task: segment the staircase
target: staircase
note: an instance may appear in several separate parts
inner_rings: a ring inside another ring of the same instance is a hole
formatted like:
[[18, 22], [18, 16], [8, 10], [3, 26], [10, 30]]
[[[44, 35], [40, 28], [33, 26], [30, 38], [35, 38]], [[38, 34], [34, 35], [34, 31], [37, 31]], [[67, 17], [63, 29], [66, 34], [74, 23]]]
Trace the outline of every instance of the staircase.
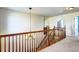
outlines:
[[[60, 28], [54, 27], [54, 28], [50, 30], [45, 38], [43, 39], [38, 47], [38, 51], [40, 51], [40, 50], [45, 48], [61, 40], [66, 37], [66, 35], [65, 26], [64, 28]], [[55, 32], [59, 31], [58, 32], [58, 33]], [[61, 33], [61, 34], [60, 35], [60, 33]]]
[[[66, 29], [65, 31], [66, 28], [65, 27], [61, 28], [55, 27], [55, 25], [53, 29], [49, 29], [37, 31], [28, 32], [18, 33], [12, 34], [0, 35], [0, 52], [35, 52], [40, 51], [40, 50], [45, 48], [61, 40], [66, 37]], [[30, 36], [28, 35], [32, 35], [34, 37], [31, 39], [26, 37]]]

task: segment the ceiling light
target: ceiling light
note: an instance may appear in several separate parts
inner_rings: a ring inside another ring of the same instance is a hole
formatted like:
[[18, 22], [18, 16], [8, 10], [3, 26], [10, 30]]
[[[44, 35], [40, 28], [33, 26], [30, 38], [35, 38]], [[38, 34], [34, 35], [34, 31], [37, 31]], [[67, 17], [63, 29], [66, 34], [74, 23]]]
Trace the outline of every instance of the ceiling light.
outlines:
[[65, 10], [73, 10], [75, 8], [73, 7], [66, 7]]
[[[30, 35], [26, 37], [27, 40], [31, 39], [29, 40], [34, 39], [35, 39], [32, 33], [28, 34]], [[31, 12], [32, 8], [29, 8], [30, 14], [30, 31], [31, 33]]]

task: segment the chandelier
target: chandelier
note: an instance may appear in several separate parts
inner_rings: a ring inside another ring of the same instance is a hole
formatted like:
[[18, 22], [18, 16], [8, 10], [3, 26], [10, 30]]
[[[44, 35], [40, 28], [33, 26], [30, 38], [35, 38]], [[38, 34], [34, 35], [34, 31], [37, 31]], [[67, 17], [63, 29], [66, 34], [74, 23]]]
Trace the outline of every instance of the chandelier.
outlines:
[[[29, 34], [26, 39], [36, 39], [34, 38], [32, 33]], [[31, 33], [31, 12], [32, 8], [29, 8], [30, 14], [30, 31]]]

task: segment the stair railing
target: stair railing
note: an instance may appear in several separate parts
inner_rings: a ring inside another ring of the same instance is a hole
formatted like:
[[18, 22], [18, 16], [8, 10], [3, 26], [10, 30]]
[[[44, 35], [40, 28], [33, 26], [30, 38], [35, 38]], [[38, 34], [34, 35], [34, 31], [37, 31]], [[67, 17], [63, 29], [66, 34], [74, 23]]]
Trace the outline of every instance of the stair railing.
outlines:
[[[21, 33], [9, 34], [4, 35], [0, 35], [0, 51], [3, 52], [36, 52], [37, 51], [37, 47], [41, 41], [44, 37], [45, 35], [44, 34], [44, 30], [42, 30], [38, 31], [26, 32]], [[26, 39], [30, 34], [31, 33], [33, 35], [34, 39], [29, 39], [31, 38]], [[40, 39], [41, 39], [41, 40], [40, 41]], [[38, 43], [37, 44], [37, 42], [38, 42]]]
[[[66, 36], [66, 27], [64, 26], [63, 28], [57, 27], [54, 26], [54, 28], [49, 30], [47, 33], [47, 36], [43, 39], [38, 47], [38, 51], [40, 51], [40, 50], [45, 48], [61, 40], [65, 38]], [[59, 33], [56, 33], [57, 32]], [[60, 33], [61, 33], [61, 34], [60, 35]], [[52, 38], [51, 39], [51, 37], [52, 37]], [[56, 39], [56, 37], [57, 37], [57, 38]]]
[[[0, 35], [0, 52], [35, 52], [40, 50], [53, 44], [56, 36], [58, 37], [60, 38], [57, 40], [61, 40], [66, 37], [66, 27], [63, 28], [55, 27], [55, 25], [53, 29], [42, 30], [38, 31], [27, 32], [19, 33], [12, 34]], [[29, 39], [31, 38], [25, 39], [31, 34], [32, 34], [34, 38], [35, 39]], [[56, 35], [56, 33], [58, 30], [58, 34]], [[62, 34], [60, 36], [60, 30]], [[48, 34], [45, 34], [46, 33]]]

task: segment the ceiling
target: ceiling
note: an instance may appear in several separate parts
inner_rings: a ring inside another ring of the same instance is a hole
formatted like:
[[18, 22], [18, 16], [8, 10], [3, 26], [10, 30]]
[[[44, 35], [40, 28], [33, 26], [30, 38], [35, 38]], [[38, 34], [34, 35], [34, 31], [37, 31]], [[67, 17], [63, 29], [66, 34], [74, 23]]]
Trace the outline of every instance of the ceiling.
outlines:
[[[65, 10], [65, 7], [32, 7], [32, 10], [31, 10], [33, 14], [35, 14], [45, 16], [54, 16], [68, 13], [75, 12], [79, 11], [79, 7], [76, 7], [72, 10]], [[5, 7], [8, 9], [17, 11], [27, 13], [29, 13], [29, 7]]]

